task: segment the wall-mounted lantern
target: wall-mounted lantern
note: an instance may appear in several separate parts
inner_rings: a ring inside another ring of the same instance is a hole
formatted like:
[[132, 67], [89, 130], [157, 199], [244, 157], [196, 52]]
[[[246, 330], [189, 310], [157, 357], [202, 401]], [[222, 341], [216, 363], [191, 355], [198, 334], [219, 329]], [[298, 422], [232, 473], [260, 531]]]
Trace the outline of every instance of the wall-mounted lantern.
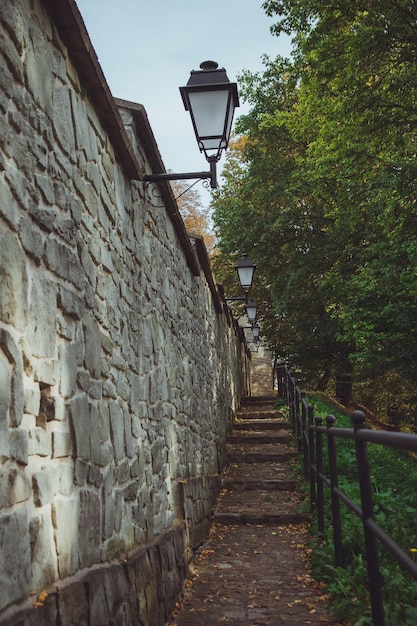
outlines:
[[237, 84], [230, 82], [224, 68], [218, 69], [218, 63], [211, 61], [201, 63], [199, 71], [192, 70], [186, 86], [179, 88], [185, 108], [190, 114], [199, 149], [203, 152], [210, 165], [210, 172], [193, 172], [181, 174], [166, 174], [146, 175], [143, 180], [147, 182], [158, 182], [170, 180], [191, 179], [209, 179], [212, 188], [217, 188], [216, 162], [220, 159], [223, 150], [227, 149], [230, 137], [235, 108], [239, 107]]
[[257, 303], [253, 301], [250, 301], [246, 303], [246, 309], [248, 320], [250, 323], [254, 323], [256, 319], [257, 309]]
[[243, 253], [241, 257], [235, 266], [241, 286], [245, 291], [249, 291], [252, 284], [253, 279], [256, 268], [256, 266], [250, 258], [247, 253]]
[[252, 326], [252, 331], [255, 342], [259, 342], [260, 328], [260, 326], [256, 323], [255, 322]]

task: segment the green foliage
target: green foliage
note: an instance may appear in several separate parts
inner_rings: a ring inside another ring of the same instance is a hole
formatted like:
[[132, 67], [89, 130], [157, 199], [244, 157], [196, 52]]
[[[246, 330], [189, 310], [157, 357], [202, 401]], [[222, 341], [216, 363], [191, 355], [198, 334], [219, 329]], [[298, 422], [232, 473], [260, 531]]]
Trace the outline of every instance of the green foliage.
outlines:
[[[343, 546], [346, 568], [334, 567], [333, 537], [330, 516], [330, 497], [326, 488], [326, 531], [320, 541], [314, 536], [311, 540], [311, 565], [314, 576], [325, 583], [331, 597], [331, 606], [336, 617], [356, 626], [363, 624], [371, 624], [366, 564], [365, 560], [362, 522], [343, 503], [341, 507], [343, 540]], [[375, 520], [388, 535], [410, 556], [417, 554], [417, 492], [416, 488], [417, 470], [415, 459], [404, 453], [374, 444], [368, 444], [368, 452], [372, 483]], [[380, 546], [379, 555], [383, 584], [382, 592], [387, 626], [413, 626], [417, 615], [417, 582], [410, 578], [384, 548]], [[339, 489], [360, 506], [355, 453], [352, 440], [337, 438]], [[312, 396], [307, 399], [314, 407], [314, 415], [326, 415], [330, 413], [336, 416], [336, 426], [344, 428], [352, 428], [350, 419], [345, 413], [335, 410], [333, 406]]]
[[[356, 0], [334, 0], [327, 4], [317, 0], [268, 0], [262, 5], [267, 13], [278, 20], [273, 31], [292, 33], [294, 46], [292, 59], [265, 59], [265, 70], [262, 74], [241, 73], [240, 95], [250, 104], [250, 112], [239, 120], [237, 141], [225, 169], [225, 185], [213, 196], [214, 222], [222, 261], [247, 251], [258, 264], [257, 276], [262, 278], [265, 334], [274, 352], [300, 368], [310, 388], [325, 389], [332, 376], [353, 374], [356, 381], [381, 380], [392, 371], [413, 382], [417, 375], [417, 215], [416, 211], [417, 181], [417, 7], [416, 1]], [[413, 422], [411, 406], [405, 421]]]

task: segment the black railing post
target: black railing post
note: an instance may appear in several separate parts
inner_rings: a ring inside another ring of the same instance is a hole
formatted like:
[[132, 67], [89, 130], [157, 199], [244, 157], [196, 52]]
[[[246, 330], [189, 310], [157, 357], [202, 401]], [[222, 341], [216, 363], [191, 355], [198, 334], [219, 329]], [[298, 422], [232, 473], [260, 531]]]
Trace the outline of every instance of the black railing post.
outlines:
[[292, 377], [290, 375], [288, 381], [288, 388], [289, 404], [291, 423], [292, 431], [295, 436], [296, 430], [296, 417], [295, 394], [295, 383]]
[[330, 434], [329, 430], [335, 423], [336, 419], [334, 415], [328, 415], [326, 421], [328, 432], [327, 436], [329, 467], [330, 481], [332, 516], [333, 536], [335, 560], [335, 565], [341, 567], [345, 566], [343, 550], [342, 535], [342, 529], [340, 509], [340, 502], [339, 497], [336, 492], [338, 488], [338, 476], [337, 459], [336, 446], [334, 437]]
[[302, 400], [301, 401], [301, 408], [302, 430], [302, 446], [304, 466], [304, 477], [307, 482], [309, 475], [309, 452], [308, 454], [309, 443], [307, 421], [307, 405], [305, 397], [305, 393], [303, 390], [301, 393]]
[[310, 509], [313, 514], [316, 506], [316, 492], [315, 469], [315, 448], [314, 443], [315, 441], [313, 429], [309, 427], [313, 426], [313, 407], [310, 403], [308, 406], [308, 424], [309, 430], [308, 434], [309, 440], [309, 469], [310, 491]]
[[301, 417], [300, 408], [301, 396], [301, 392], [298, 386], [295, 386], [295, 409], [296, 429], [296, 433], [298, 452], [301, 453], [302, 451], [302, 432]]
[[276, 367], [277, 385], [277, 390], [278, 396], [281, 400], [285, 398], [284, 391], [284, 379], [286, 368], [284, 363], [278, 363]]
[[323, 421], [321, 417], [316, 417], [315, 421], [317, 430], [316, 431], [316, 447], [317, 469], [317, 508], [318, 530], [319, 533], [323, 534], [325, 529], [324, 504], [324, 493], [322, 477], [323, 473], [323, 462], [322, 439], [322, 435], [317, 428], [321, 426]]
[[[367, 520], [374, 520], [372, 492], [367, 446], [366, 442], [362, 441], [355, 437], [355, 445], [359, 479], [362, 514], [362, 518], [364, 533], [366, 558], [367, 562], [368, 580], [372, 609], [372, 617], [374, 626], [385, 626], [384, 612], [381, 589], [381, 579], [377, 546], [376, 537], [368, 527]], [[351, 418], [353, 425], [355, 434], [359, 432], [364, 427], [365, 421], [365, 414], [361, 411], [357, 410], [352, 413]]]

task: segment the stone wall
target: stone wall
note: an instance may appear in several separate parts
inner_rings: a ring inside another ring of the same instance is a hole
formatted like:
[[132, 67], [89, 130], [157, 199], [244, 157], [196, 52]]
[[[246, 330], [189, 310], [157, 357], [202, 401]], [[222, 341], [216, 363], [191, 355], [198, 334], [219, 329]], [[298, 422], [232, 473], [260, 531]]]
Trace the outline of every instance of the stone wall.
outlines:
[[183, 583], [192, 551], [205, 536], [225, 459], [225, 437], [242, 395], [248, 393], [249, 361], [242, 339], [218, 294], [200, 238], [189, 239], [168, 186], [146, 186], [140, 181], [144, 173], [164, 169], [143, 107], [112, 98], [73, 0], [15, 0], [0, 3], [0, 346], [0, 624], [98, 624], [164, 624]]

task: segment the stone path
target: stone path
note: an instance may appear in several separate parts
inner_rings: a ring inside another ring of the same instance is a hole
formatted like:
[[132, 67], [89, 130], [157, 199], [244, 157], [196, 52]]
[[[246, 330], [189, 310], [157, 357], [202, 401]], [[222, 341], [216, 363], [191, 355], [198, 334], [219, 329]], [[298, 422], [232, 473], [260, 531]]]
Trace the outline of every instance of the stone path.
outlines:
[[302, 499], [293, 475], [291, 462], [296, 456], [288, 426], [281, 412], [273, 409], [275, 397], [250, 397], [238, 416], [228, 442], [229, 462], [223, 478], [223, 487], [214, 512], [210, 537], [198, 554], [183, 598], [171, 619], [170, 626], [203, 626], [228, 625], [234, 626], [323, 625], [340, 626], [329, 615], [326, 609], [326, 598], [320, 586], [310, 578], [308, 570], [306, 513], [300, 512]]

